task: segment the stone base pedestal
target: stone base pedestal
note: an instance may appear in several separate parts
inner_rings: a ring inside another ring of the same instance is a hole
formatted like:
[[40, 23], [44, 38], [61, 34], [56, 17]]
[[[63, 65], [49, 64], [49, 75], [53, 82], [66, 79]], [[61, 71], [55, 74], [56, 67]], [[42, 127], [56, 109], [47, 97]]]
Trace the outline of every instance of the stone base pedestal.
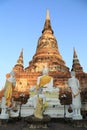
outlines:
[[80, 115], [73, 115], [72, 118], [74, 120], [82, 120], [82, 116]]
[[0, 119], [9, 119], [9, 115], [7, 114], [2, 114], [4, 113], [0, 114]]

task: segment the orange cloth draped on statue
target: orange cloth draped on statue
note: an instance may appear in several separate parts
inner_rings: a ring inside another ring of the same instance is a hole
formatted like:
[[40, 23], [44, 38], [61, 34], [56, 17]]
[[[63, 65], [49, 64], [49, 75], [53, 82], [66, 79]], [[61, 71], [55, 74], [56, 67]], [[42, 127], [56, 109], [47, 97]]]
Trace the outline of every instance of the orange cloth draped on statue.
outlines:
[[6, 105], [9, 106], [11, 105], [12, 94], [13, 84], [7, 80], [6, 81], [5, 86], [5, 90], [4, 95], [6, 99]]

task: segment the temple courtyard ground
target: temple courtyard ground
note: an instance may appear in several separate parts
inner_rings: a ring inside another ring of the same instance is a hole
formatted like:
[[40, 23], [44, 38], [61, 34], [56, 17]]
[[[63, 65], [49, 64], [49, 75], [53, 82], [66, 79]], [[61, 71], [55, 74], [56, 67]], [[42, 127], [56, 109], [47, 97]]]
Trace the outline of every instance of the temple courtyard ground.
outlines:
[[23, 119], [18, 119], [14, 120], [16, 119], [12, 119], [7, 121], [3, 120], [5, 121], [0, 120], [0, 130], [87, 130], [87, 122], [86, 120], [86, 124], [81, 126], [81, 125], [80, 121], [78, 125], [78, 123], [74, 123], [71, 119], [71, 122], [70, 120], [58, 119], [57, 120], [53, 119], [48, 123], [48, 127], [46, 128], [29, 128], [29, 124]]

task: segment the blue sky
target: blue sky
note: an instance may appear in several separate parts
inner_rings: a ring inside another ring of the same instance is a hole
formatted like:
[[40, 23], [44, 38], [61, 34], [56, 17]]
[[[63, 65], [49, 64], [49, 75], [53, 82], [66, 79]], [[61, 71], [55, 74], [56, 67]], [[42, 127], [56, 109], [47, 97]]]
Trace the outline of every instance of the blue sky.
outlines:
[[86, 71], [87, 73], [87, 62], [86, 58], [87, 54], [87, 4], [86, 0], [0, 0], [0, 88], [4, 87], [6, 73], [10, 72], [15, 64], [17, 60], [22, 49], [23, 47], [24, 49], [24, 67], [27, 67], [29, 62], [32, 58], [35, 53], [38, 39], [41, 36], [46, 16], [46, 10], [49, 9], [50, 13], [51, 24], [54, 31], [54, 34], [58, 42], [58, 45], [60, 53], [67, 66], [71, 69], [72, 64], [73, 52], [73, 47], [75, 47], [79, 59], [82, 67], [83, 67], [85, 73]]

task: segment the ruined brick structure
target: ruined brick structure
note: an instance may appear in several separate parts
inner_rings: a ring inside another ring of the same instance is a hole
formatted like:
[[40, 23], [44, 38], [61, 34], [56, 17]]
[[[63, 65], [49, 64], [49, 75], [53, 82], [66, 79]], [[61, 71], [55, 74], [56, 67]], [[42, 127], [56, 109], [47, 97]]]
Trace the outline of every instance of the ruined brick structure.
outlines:
[[16, 64], [13, 68], [13, 69], [16, 73], [16, 91], [24, 92], [28, 92], [30, 87], [34, 86], [36, 85], [37, 77], [40, 76], [43, 68], [43, 66], [47, 65], [49, 68], [49, 75], [51, 75], [53, 77], [54, 81], [54, 86], [59, 87], [57, 86], [64, 88], [66, 85], [67, 87], [67, 81], [70, 76], [70, 70], [73, 69], [76, 73], [77, 78], [80, 80], [81, 86], [83, 88], [87, 87], [87, 73], [83, 72], [83, 68], [81, 66], [78, 58], [76, 52], [75, 48], [74, 50], [73, 59], [72, 67], [71, 69], [67, 67], [64, 60], [63, 60], [61, 55], [59, 51], [58, 44], [58, 43], [54, 35], [54, 32], [51, 26], [49, 11], [47, 11], [46, 16], [46, 18], [43, 30], [42, 31], [42, 35], [39, 37], [36, 49], [36, 51], [32, 59], [29, 63], [28, 67], [24, 68], [23, 61], [23, 49], [21, 52]]

